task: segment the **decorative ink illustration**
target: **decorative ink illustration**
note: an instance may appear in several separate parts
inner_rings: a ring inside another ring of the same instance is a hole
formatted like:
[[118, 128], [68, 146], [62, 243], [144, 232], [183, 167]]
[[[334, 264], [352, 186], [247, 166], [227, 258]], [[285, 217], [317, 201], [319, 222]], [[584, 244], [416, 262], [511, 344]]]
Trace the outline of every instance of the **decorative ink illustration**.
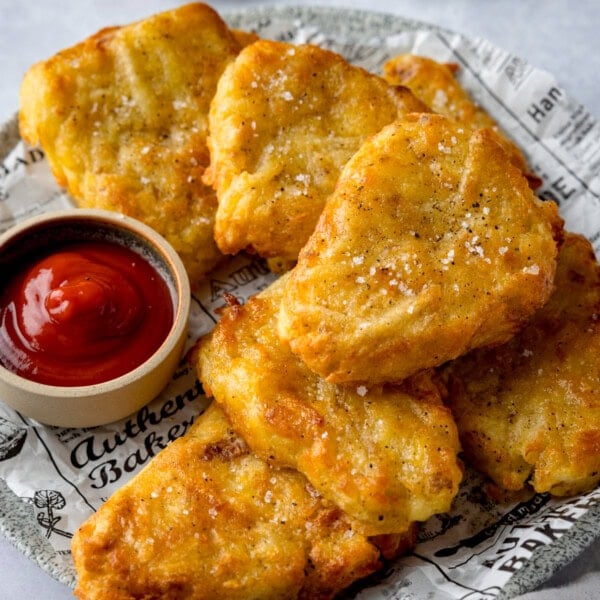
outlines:
[[53, 534], [71, 538], [73, 534], [55, 527], [63, 517], [56, 516], [55, 511], [63, 509], [66, 505], [65, 497], [59, 492], [55, 490], [37, 490], [32, 500], [33, 504], [38, 508], [43, 510], [36, 515], [37, 521], [46, 531], [45, 535], [48, 540]]
[[11, 459], [19, 454], [24, 444], [27, 434], [27, 430], [1, 417], [0, 418], [0, 461]]

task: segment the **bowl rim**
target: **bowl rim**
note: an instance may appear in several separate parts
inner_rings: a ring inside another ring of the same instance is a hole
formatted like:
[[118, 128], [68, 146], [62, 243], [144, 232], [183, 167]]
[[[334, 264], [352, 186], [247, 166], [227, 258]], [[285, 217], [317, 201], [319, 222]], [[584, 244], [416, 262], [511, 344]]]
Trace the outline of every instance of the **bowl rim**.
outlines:
[[158, 367], [180, 342], [181, 338], [187, 330], [191, 305], [191, 287], [188, 275], [181, 259], [169, 242], [155, 230], [139, 220], [119, 212], [103, 209], [79, 208], [68, 208], [43, 213], [18, 222], [0, 235], [0, 253], [3, 246], [12, 240], [24, 235], [30, 230], [52, 223], [83, 221], [102, 223], [117, 229], [123, 229], [151, 245], [161, 257], [172, 276], [175, 294], [173, 323], [163, 342], [150, 357], [130, 371], [117, 377], [89, 385], [69, 386], [51, 385], [30, 380], [13, 372], [0, 364], [0, 376], [7, 384], [33, 394], [74, 399], [109, 393], [134, 383]]

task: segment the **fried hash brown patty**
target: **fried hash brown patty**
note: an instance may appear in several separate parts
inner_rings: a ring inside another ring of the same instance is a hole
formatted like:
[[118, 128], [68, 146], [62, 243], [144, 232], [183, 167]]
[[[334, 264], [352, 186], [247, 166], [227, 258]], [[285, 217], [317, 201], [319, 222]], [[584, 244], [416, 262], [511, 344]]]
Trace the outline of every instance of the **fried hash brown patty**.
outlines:
[[251, 250], [266, 258], [280, 259], [285, 263], [293, 262], [314, 228], [326, 198], [332, 192], [341, 168], [365, 139], [403, 113], [429, 110], [406, 89], [390, 87], [383, 79], [348, 63], [339, 55], [312, 45], [297, 45], [264, 40], [246, 47], [223, 74], [210, 110], [210, 137], [211, 164], [205, 180], [214, 186], [218, 197], [215, 238], [223, 253], [234, 254], [242, 250]]
[[371, 382], [399, 381], [422, 369], [439, 365], [478, 347], [506, 342], [551, 294], [558, 248], [554, 238], [562, 226], [555, 203], [539, 201], [489, 130], [469, 131], [442, 115], [408, 115], [369, 139], [345, 166], [337, 186], [284, 289], [279, 320], [279, 333], [312, 370], [332, 382], [358, 381]]
[[475, 104], [467, 92], [456, 79], [455, 74], [458, 68], [456, 64], [445, 64], [426, 57], [412, 54], [401, 54], [386, 62], [383, 67], [383, 76], [390, 84], [406, 86], [421, 100], [435, 112], [451, 118], [463, 125], [472, 129], [488, 128], [498, 133], [498, 140], [515, 165], [528, 176], [530, 183], [536, 186], [540, 183], [536, 176], [531, 175], [522, 152], [505, 134], [500, 131], [496, 122], [484, 109]]
[[529, 482], [537, 492], [548, 492], [560, 496], [580, 493], [595, 487], [600, 480], [600, 379], [598, 365], [600, 353], [600, 270], [589, 241], [572, 234], [567, 236], [559, 254], [555, 291], [548, 303], [536, 313], [529, 325], [509, 343], [493, 350], [476, 351], [450, 364], [444, 371], [449, 383], [449, 404], [456, 418], [467, 460], [503, 489], [519, 490]]
[[386, 536], [370, 540], [356, 532], [351, 521], [337, 508], [322, 499], [299, 472], [287, 469], [274, 469], [250, 453], [242, 440], [233, 433], [220, 408], [214, 402], [188, 432], [155, 457], [144, 470], [114, 494], [76, 533], [72, 542], [73, 559], [79, 576], [75, 593], [81, 600], [130, 600], [141, 598], [212, 600], [330, 598], [355, 580], [373, 572], [381, 566], [380, 543], [389, 559], [408, 549], [414, 542], [414, 530], [403, 536]]
[[197, 3], [159, 14], [128, 26], [108, 28], [43, 62], [34, 65], [25, 75], [20, 96], [20, 129], [24, 139], [43, 148], [57, 181], [64, 186], [80, 206], [119, 211], [143, 221], [165, 236], [182, 258], [193, 282], [213, 267], [220, 255], [213, 240], [213, 231], [216, 202], [214, 191], [200, 181], [210, 158], [206, 144], [208, 111], [221, 72], [240, 50], [237, 38], [249, 41], [255, 39], [240, 32], [233, 34], [210, 7]]
[[205, 390], [223, 406], [234, 428], [259, 456], [276, 464], [297, 468], [322, 495], [333, 502], [360, 523], [360, 531], [369, 535], [406, 531], [412, 521], [425, 521], [433, 514], [448, 511], [462, 477], [462, 466], [457, 458], [459, 443], [455, 425], [449, 412], [443, 405], [437, 388], [426, 373], [399, 386], [345, 387], [329, 384], [313, 373], [279, 341], [276, 329], [276, 317], [286, 274], [243, 306], [235, 305], [228, 308], [212, 333], [202, 341], [199, 353], [199, 374]]

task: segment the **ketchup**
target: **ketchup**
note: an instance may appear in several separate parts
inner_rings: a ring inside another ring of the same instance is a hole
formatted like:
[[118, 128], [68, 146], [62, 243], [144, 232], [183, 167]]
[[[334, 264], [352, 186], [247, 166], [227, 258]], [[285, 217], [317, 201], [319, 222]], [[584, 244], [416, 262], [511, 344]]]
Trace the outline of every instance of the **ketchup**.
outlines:
[[174, 309], [168, 285], [150, 262], [130, 248], [108, 241], [86, 241], [67, 244], [39, 257], [8, 280], [0, 294], [0, 361], [4, 367], [30, 380], [50, 385], [71, 386], [89, 385], [106, 381], [127, 373], [148, 359], [163, 342], [172, 326]]

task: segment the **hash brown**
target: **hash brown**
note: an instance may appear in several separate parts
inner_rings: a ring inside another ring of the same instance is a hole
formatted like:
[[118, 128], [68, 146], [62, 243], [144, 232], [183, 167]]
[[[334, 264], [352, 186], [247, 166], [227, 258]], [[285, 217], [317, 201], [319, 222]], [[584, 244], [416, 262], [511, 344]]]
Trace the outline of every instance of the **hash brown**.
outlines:
[[213, 600], [324, 599], [330, 598], [354, 581], [382, 567], [382, 551], [392, 558], [414, 545], [414, 529], [402, 536], [385, 536], [371, 540], [356, 532], [351, 520], [337, 508], [322, 499], [299, 473], [288, 469], [275, 469], [251, 454], [244, 442], [234, 433], [219, 407], [213, 403], [184, 436], [176, 440], [160, 453], [136, 476], [111, 496], [109, 500], [78, 529], [72, 541], [72, 552], [79, 579], [74, 593], [81, 600], [132, 600], [142, 598]]
[[423, 112], [429, 110], [406, 89], [389, 86], [383, 79], [349, 63], [337, 54], [313, 45], [297, 45], [267, 40], [261, 40], [246, 47], [224, 72], [211, 106], [209, 143], [211, 163], [204, 180], [216, 189], [218, 205], [215, 227], [215, 240], [224, 254], [235, 254], [244, 250], [254, 252], [276, 264], [291, 265], [311, 233], [327, 198], [333, 190], [341, 168], [365, 139], [402, 114], [413, 111]]
[[512, 162], [526, 175], [532, 187], [537, 187], [541, 182], [535, 175], [531, 174], [522, 151], [498, 126], [496, 122], [485, 109], [475, 103], [468, 93], [455, 77], [459, 67], [453, 63], [440, 63], [428, 57], [407, 53], [392, 58], [383, 65], [383, 76], [391, 85], [402, 85], [407, 87], [434, 112], [444, 115], [471, 129], [487, 128], [497, 133], [497, 140], [511, 158]]
[[505, 343], [551, 295], [556, 264], [557, 242], [562, 226], [555, 203], [537, 200], [520, 171], [514, 165], [488, 129], [471, 131], [438, 114], [412, 114], [389, 125], [367, 141], [345, 166], [335, 189], [284, 288], [279, 319], [279, 334], [311, 369], [330, 382], [362, 381], [371, 383], [399, 381], [423, 369], [438, 366], [477, 347]]
[[449, 390], [448, 404], [455, 415], [467, 461], [487, 475], [502, 489], [519, 490], [530, 484], [537, 493], [549, 492], [557, 496], [572, 495], [590, 490], [600, 482], [600, 379], [598, 365], [600, 349], [600, 269], [590, 243], [581, 236], [567, 234], [559, 255], [555, 291], [547, 304], [536, 313], [525, 329], [505, 345], [489, 350], [478, 350], [449, 364], [443, 371]]
[[217, 203], [213, 190], [201, 181], [209, 160], [207, 144], [209, 106], [222, 72], [242, 48], [237, 39], [250, 43], [254, 38], [242, 32], [232, 33], [214, 10], [204, 4], [194, 3], [121, 27], [110, 27], [30, 68], [21, 85], [19, 122], [22, 137], [28, 142], [42, 147], [58, 183], [63, 186], [80, 206], [118, 211], [143, 221], [165, 236], [182, 258], [193, 284], [214, 266], [221, 256], [212, 237]]
[[243, 305], [234, 304], [225, 310], [215, 328], [199, 345], [199, 376], [207, 394], [213, 396], [227, 414], [234, 428], [258, 456], [274, 464], [299, 469], [322, 495], [359, 523], [359, 531], [369, 535], [404, 532], [415, 521], [424, 521], [434, 514], [448, 511], [462, 478], [462, 465], [457, 456], [460, 449], [455, 425], [448, 410], [443, 406], [438, 390], [426, 372], [397, 386], [342, 386], [328, 383], [312, 372], [279, 339], [277, 332], [277, 314], [286, 278], [286, 274]]

